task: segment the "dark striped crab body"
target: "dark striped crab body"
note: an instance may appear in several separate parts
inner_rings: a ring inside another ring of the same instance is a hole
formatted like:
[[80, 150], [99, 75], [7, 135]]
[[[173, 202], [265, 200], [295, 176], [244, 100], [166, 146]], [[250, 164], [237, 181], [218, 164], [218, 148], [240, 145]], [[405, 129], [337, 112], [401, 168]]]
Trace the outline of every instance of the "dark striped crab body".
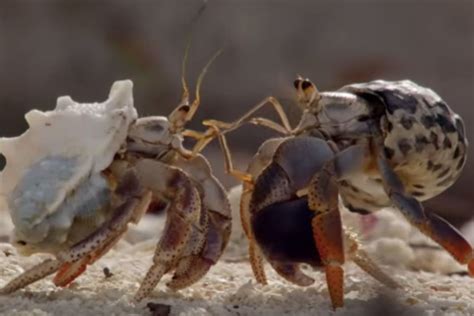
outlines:
[[[320, 92], [320, 111], [316, 116], [323, 131], [342, 148], [358, 143], [372, 142], [373, 132], [380, 133], [383, 139], [384, 153], [394, 171], [400, 178], [407, 192], [420, 201], [425, 201], [441, 193], [453, 184], [459, 176], [465, 163], [468, 143], [465, 134], [463, 121], [434, 91], [407, 80], [393, 82], [379, 80], [371, 82], [347, 85], [335, 92]], [[368, 164], [367, 168], [355, 174], [349, 179], [341, 182], [341, 195], [346, 205], [350, 210], [362, 213], [367, 213], [392, 204], [383, 187], [379, 172], [373, 168], [374, 164]], [[308, 112], [306, 116], [315, 114]]]

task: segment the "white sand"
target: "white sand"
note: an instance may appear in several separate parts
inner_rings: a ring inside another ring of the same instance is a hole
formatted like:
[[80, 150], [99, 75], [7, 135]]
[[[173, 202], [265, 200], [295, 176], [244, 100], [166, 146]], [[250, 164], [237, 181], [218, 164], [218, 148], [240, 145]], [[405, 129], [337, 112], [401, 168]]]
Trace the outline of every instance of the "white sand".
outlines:
[[[91, 267], [67, 289], [56, 288], [49, 277], [9, 296], [0, 296], [0, 315], [152, 315], [145, 305], [149, 302], [171, 305], [171, 315], [385, 315], [474, 315], [474, 280], [468, 277], [454, 276], [412, 271], [408, 268], [422, 268], [444, 272], [457, 269], [443, 251], [425, 253], [411, 249], [405, 239], [412, 238], [411, 230], [407, 233], [402, 223], [397, 223], [390, 215], [386, 215], [389, 221], [379, 220], [378, 225], [391, 225], [387, 226], [375, 226], [369, 229], [367, 244], [368, 250], [382, 262], [395, 265], [384, 267], [404, 288], [393, 292], [381, 285], [351, 263], [346, 264], [345, 307], [332, 312], [324, 276], [320, 271], [306, 271], [316, 279], [315, 284], [307, 288], [297, 287], [283, 280], [267, 265], [266, 269], [270, 283], [266, 286], [256, 285], [248, 262], [243, 259], [245, 244], [239, 236], [238, 219], [231, 244], [223, 259], [198, 284], [177, 293], [166, 288], [165, 284], [169, 276], [162, 280], [150, 297], [137, 306], [130, 302], [151, 261], [152, 252], [156, 241], [149, 236], [159, 237], [163, 219], [145, 219], [138, 228], [132, 226], [125, 240], [105, 257]], [[0, 287], [31, 265], [38, 263], [44, 256], [20, 257], [8, 243], [0, 244]], [[0, 217], [0, 239], [12, 227], [4, 213]], [[105, 279], [103, 267], [108, 267], [114, 275]], [[351, 221], [351, 217], [344, 216], [347, 224]], [[440, 268], [442, 260], [448, 269]], [[360, 225], [356, 219], [354, 226]], [[242, 259], [235, 263], [236, 258]]]
[[[255, 285], [248, 262], [234, 263], [224, 261], [217, 264], [205, 278], [195, 285], [179, 292], [173, 292], [167, 289], [163, 280], [148, 299], [136, 307], [130, 301], [139, 284], [151, 259], [151, 251], [131, 248], [120, 251], [114, 251], [93, 266], [68, 289], [57, 289], [49, 279], [40, 281], [19, 292], [9, 296], [0, 297], [0, 315], [150, 315], [145, 303], [152, 302], [171, 305], [171, 315], [320, 315], [332, 314], [323, 274], [319, 272], [310, 272], [316, 279], [315, 285], [306, 288], [296, 287], [282, 280], [267, 266], [270, 283], [266, 286]], [[474, 315], [474, 289], [473, 280], [467, 277], [454, 276], [450, 277], [423, 272], [411, 272], [392, 268], [392, 275], [404, 286], [403, 290], [393, 291], [384, 288], [353, 265], [348, 263], [346, 270], [345, 307], [336, 311], [333, 315], [376, 315], [382, 313], [389, 315]], [[16, 255], [5, 256], [4, 250], [15, 251], [6, 244], [1, 244], [4, 251], [0, 251], [0, 286], [27, 267], [39, 261], [38, 257], [23, 258]], [[114, 275], [106, 280], [102, 270], [107, 265]]]

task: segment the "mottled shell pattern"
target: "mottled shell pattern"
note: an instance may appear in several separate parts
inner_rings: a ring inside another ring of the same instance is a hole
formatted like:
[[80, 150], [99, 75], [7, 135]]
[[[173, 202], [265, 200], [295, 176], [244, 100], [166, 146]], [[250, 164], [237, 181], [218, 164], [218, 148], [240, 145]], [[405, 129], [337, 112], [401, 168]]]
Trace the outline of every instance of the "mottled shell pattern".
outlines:
[[[441, 193], [454, 183], [459, 176], [466, 160], [468, 142], [466, 138], [463, 121], [433, 90], [421, 86], [409, 80], [393, 81], [379, 80], [360, 84], [353, 84], [343, 87], [339, 91], [354, 94], [366, 100], [372, 107], [371, 111], [376, 117], [384, 135], [384, 150], [395, 171], [403, 182], [408, 192], [421, 201], [429, 199]], [[343, 194], [349, 207], [362, 212], [370, 210], [391, 204], [380, 183], [380, 178], [367, 174], [361, 174], [344, 183]], [[377, 109], [376, 103], [381, 104], [381, 108]], [[367, 118], [360, 118], [361, 123]]]
[[105, 220], [106, 215], [97, 210], [108, 210], [110, 190], [107, 181], [101, 172], [108, 167], [126, 139], [129, 127], [138, 117], [133, 104], [132, 81], [127, 80], [114, 82], [108, 98], [104, 103], [77, 103], [68, 96], [58, 97], [55, 110], [51, 111], [32, 110], [24, 116], [30, 128], [19, 137], [0, 139], [0, 153], [6, 157], [6, 167], [0, 174], [0, 194], [9, 209], [15, 228], [13, 241], [25, 255], [40, 250], [54, 252], [76, 242], [84, 229], [92, 231]]

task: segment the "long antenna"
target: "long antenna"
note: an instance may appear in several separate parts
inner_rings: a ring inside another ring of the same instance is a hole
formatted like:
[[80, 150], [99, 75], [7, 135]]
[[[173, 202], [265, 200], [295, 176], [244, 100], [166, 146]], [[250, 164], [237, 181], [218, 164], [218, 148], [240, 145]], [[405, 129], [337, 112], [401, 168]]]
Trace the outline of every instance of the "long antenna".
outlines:
[[190, 109], [186, 117], [186, 121], [190, 121], [193, 117], [199, 106], [200, 102], [200, 89], [204, 78], [208, 70], [212, 64], [222, 52], [222, 49], [219, 49], [211, 58], [204, 67], [198, 77], [196, 85], [195, 95], [195, 99], [190, 107]]
[[181, 104], [189, 103], [189, 90], [188, 85], [186, 81], [186, 73], [188, 58], [194, 32], [196, 28], [195, 25], [199, 20], [199, 19], [205, 10], [207, 6], [207, 0], [204, 0], [201, 6], [195, 16], [192, 20], [190, 24], [190, 30], [188, 34], [187, 42], [182, 63], [181, 81], [183, 88], [183, 92], [181, 102]]

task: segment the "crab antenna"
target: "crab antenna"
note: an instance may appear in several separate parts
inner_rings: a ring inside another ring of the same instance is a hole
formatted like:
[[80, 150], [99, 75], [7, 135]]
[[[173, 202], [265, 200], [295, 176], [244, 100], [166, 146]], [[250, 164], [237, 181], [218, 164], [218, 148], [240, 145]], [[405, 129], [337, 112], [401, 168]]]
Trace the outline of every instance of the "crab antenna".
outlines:
[[200, 102], [200, 89], [204, 78], [209, 68], [212, 64], [222, 52], [222, 49], [219, 49], [211, 58], [202, 70], [197, 80], [195, 94], [195, 99], [192, 104], [191, 103], [190, 109], [186, 117], [186, 121], [190, 121], [193, 117], [199, 106]]
[[183, 88], [183, 92], [181, 100], [181, 103], [188, 103], [189, 101], [189, 91], [185, 76], [186, 76], [186, 71], [187, 61], [191, 44], [191, 38], [189, 38], [187, 45], [185, 49], [185, 53], [183, 58], [182, 65], [181, 80]]
[[183, 104], [189, 103], [189, 90], [188, 85], [186, 81], [186, 71], [188, 59], [194, 31], [196, 29], [195, 26], [202, 14], [206, 8], [207, 1], [203, 1], [203, 4], [198, 11], [196, 15], [191, 22], [190, 30], [188, 34], [188, 37], [186, 46], [182, 63], [181, 80], [183, 88], [183, 92], [181, 102]]

